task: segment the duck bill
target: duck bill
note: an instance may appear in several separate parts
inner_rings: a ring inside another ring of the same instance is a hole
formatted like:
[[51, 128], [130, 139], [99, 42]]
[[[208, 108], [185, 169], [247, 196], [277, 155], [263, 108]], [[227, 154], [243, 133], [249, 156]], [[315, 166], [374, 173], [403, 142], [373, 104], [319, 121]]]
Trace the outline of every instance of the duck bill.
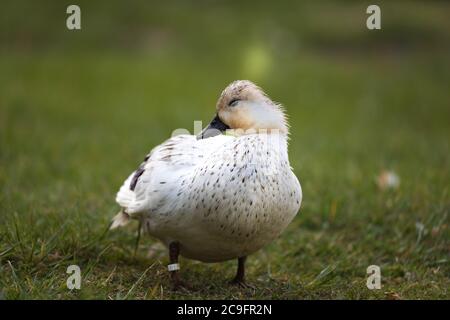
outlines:
[[222, 122], [218, 115], [217, 114], [214, 118], [204, 130], [198, 135], [197, 134], [197, 139], [204, 139], [212, 137], [219, 135], [231, 128]]

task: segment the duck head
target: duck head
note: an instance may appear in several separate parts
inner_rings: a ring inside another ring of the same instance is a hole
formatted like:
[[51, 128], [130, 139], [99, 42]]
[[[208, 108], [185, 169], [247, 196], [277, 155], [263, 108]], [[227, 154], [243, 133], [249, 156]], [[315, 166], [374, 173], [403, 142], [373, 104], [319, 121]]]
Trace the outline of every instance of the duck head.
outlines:
[[285, 114], [281, 105], [274, 102], [256, 85], [250, 81], [246, 80], [239, 80], [233, 82], [225, 88], [220, 96], [216, 105], [216, 116], [206, 128], [200, 133], [199, 138], [207, 138], [231, 129], [240, 134], [257, 133], [262, 132], [266, 133], [275, 130], [283, 134], [288, 134], [288, 127]]

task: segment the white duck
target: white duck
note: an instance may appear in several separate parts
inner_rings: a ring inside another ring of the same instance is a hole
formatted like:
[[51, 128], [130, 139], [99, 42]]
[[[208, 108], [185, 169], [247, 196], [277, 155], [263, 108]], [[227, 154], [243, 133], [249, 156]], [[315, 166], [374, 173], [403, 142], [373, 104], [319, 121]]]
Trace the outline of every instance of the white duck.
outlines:
[[[231, 83], [222, 93], [217, 103], [217, 115], [199, 136], [181, 135], [171, 138], [153, 149], [138, 169], [130, 175], [118, 192], [116, 201], [123, 208], [113, 220], [112, 228], [124, 225], [132, 218], [140, 220], [144, 230], [161, 241], [169, 248], [170, 262], [169, 268], [175, 287], [182, 284], [178, 275], [178, 255], [205, 262], [217, 262], [238, 258], [238, 271], [233, 283], [244, 284], [244, 265], [246, 257], [278, 237], [299, 211], [302, 198], [301, 187], [289, 164], [287, 148], [288, 127], [283, 108], [271, 100], [261, 89], [251, 82], [242, 80]], [[219, 134], [226, 131], [227, 135]]]

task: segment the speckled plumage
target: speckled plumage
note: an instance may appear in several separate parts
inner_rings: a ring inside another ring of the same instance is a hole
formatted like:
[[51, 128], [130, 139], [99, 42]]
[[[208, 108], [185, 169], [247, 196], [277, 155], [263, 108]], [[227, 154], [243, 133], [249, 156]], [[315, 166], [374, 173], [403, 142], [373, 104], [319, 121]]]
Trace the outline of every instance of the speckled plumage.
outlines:
[[[228, 112], [228, 119], [239, 108], [240, 113], [245, 112], [245, 108], [262, 108], [257, 110], [270, 110], [260, 117], [265, 124], [269, 123], [265, 119], [270, 116], [273, 108], [274, 117], [282, 115], [279, 125], [263, 128], [263, 124], [242, 128], [255, 130], [232, 135], [218, 135], [205, 139], [199, 139], [191, 135], [182, 135], [171, 138], [152, 151], [137, 171], [132, 173], [121, 188], [116, 199], [123, 211], [116, 220], [116, 224], [120, 226], [123, 216], [141, 219], [143, 227], [149, 234], [159, 239], [168, 246], [173, 241], [180, 243], [180, 254], [186, 257], [206, 262], [216, 262], [246, 256], [256, 251], [279, 236], [296, 215], [300, 207], [302, 196], [301, 187], [289, 164], [287, 144], [287, 128], [284, 115], [279, 105], [274, 104], [260, 89], [248, 81], [232, 83], [222, 94], [217, 105], [218, 115], [227, 118], [221, 111]], [[239, 100], [242, 105], [235, 109], [226, 106], [231, 97], [243, 96]], [[254, 94], [256, 98], [250, 98], [244, 94], [248, 89], [250, 97]], [[237, 119], [231, 119], [229, 123], [236, 123]]]

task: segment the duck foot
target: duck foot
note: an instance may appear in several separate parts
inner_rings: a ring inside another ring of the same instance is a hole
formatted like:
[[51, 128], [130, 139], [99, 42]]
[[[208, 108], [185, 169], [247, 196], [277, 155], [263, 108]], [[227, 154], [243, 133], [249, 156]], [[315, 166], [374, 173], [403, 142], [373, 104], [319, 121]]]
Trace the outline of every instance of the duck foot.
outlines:
[[178, 279], [179, 280], [172, 280], [173, 284], [173, 288], [172, 286], [173, 291], [179, 291], [183, 290], [188, 291], [192, 291], [193, 289], [193, 287], [189, 284], [182, 280]]
[[230, 285], [238, 287], [244, 289], [255, 289], [255, 287], [249, 284], [243, 279], [238, 279], [234, 278], [233, 280], [229, 281], [229, 283]]
[[253, 288], [252, 286], [248, 285], [245, 281], [245, 264], [246, 258], [245, 256], [243, 257], [239, 257], [238, 260], [238, 266], [237, 273], [234, 279], [230, 281], [230, 284], [233, 285], [238, 286], [242, 288]]

